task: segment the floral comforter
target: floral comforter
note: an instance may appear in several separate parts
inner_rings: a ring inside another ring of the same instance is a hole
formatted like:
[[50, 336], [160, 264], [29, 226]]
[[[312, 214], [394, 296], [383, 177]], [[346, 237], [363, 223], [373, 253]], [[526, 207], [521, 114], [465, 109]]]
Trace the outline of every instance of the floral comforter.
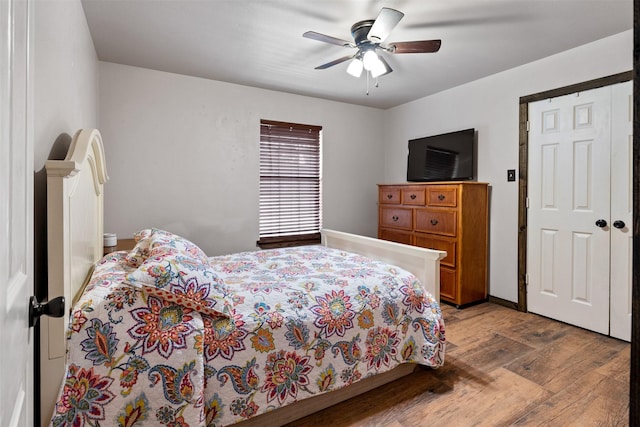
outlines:
[[[73, 309], [70, 323], [66, 375], [51, 422], [53, 426], [112, 425], [218, 426], [232, 424], [296, 401], [343, 387], [366, 377], [387, 371], [406, 361], [438, 368], [444, 361], [445, 344], [444, 325], [438, 304], [409, 272], [361, 256], [319, 246], [249, 252], [210, 258], [210, 269], [219, 276], [218, 287], [205, 292], [221, 291], [226, 302], [224, 317], [207, 314], [132, 286], [125, 279], [136, 269], [125, 261], [127, 252], [116, 252], [105, 257], [97, 265], [89, 285]], [[202, 292], [191, 283], [183, 292]]]

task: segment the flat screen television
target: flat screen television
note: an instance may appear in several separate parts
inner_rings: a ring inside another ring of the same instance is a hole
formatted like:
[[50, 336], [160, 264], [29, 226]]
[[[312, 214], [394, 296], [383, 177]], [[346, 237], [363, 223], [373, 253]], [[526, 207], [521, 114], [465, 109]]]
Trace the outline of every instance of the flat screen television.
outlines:
[[459, 131], [409, 140], [408, 144], [407, 181], [421, 182], [432, 181], [444, 181], [473, 180], [475, 176], [475, 129], [471, 128]]

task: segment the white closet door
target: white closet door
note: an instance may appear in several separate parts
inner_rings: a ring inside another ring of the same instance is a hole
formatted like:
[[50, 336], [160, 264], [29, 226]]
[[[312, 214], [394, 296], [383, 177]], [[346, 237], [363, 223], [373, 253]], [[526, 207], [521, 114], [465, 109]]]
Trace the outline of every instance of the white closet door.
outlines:
[[528, 309], [533, 312], [605, 334], [609, 333], [610, 188], [610, 129], [611, 105], [609, 88], [601, 88], [529, 104], [529, 148], [528, 185], [529, 191], [527, 264], [528, 282]]
[[28, 325], [28, 307], [29, 297], [33, 292], [33, 167], [29, 109], [31, 105], [29, 95], [30, 88], [28, 60], [29, 48], [30, 2], [26, 0], [0, 0], [0, 91], [0, 326], [0, 362], [0, 427], [33, 427], [33, 334]]
[[611, 218], [612, 224], [611, 233], [611, 275], [610, 292], [611, 296], [610, 307], [610, 335], [630, 342], [631, 336], [631, 300], [632, 278], [632, 215], [633, 204], [632, 189], [632, 145], [633, 112], [632, 81], [612, 86], [612, 132], [611, 155]]

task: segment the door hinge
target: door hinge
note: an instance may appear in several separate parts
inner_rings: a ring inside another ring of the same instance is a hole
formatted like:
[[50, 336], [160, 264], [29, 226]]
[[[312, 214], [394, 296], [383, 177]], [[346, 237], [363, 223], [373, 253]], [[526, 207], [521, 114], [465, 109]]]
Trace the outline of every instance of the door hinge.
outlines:
[[529, 282], [529, 277], [528, 273], [525, 273], [524, 282], [525, 280], [525, 285], [528, 286]]
[[528, 210], [529, 206], [529, 197], [526, 197], [525, 200], [525, 206]]
[[530, 130], [530, 121], [527, 120], [526, 125], [526, 131], [529, 132]]

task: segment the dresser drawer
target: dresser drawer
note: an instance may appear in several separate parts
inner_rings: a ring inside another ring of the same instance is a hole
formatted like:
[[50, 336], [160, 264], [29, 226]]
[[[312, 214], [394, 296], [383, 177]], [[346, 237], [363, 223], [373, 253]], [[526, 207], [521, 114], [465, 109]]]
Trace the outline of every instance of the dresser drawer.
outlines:
[[389, 207], [383, 206], [380, 209], [380, 226], [385, 227], [400, 228], [398, 229], [412, 230], [412, 208]]
[[379, 187], [379, 202], [382, 204], [401, 204], [401, 189], [397, 188]]
[[416, 231], [445, 235], [455, 237], [456, 235], [456, 225], [457, 211], [440, 210], [428, 209], [424, 209], [416, 209]]
[[458, 188], [449, 186], [440, 186], [436, 185], [427, 187], [426, 193], [427, 202], [427, 206], [444, 207], [457, 207], [457, 194]]
[[451, 302], [455, 302], [457, 298], [456, 271], [452, 269], [445, 267], [441, 267], [440, 272], [440, 297]]
[[411, 245], [413, 243], [412, 238], [413, 234], [411, 232], [407, 232], [398, 230], [388, 229], [381, 228], [379, 232], [379, 238], [385, 240]]
[[447, 255], [440, 261], [441, 265], [446, 265], [451, 267], [455, 267], [456, 261], [456, 241], [451, 239], [432, 237], [434, 236], [417, 233], [415, 235], [415, 245], [426, 248], [431, 249], [446, 251]]
[[425, 191], [423, 187], [419, 189], [404, 189], [401, 191], [402, 199], [401, 198], [403, 205], [414, 205], [425, 206]]

